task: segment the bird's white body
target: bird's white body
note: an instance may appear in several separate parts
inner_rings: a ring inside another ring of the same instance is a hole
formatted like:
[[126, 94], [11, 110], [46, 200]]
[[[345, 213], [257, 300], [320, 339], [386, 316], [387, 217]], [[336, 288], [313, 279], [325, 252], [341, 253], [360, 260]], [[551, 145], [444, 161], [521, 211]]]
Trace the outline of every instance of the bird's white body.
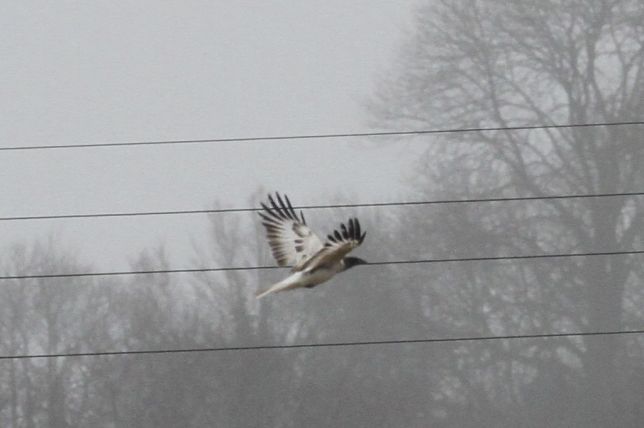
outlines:
[[344, 270], [344, 263], [340, 262], [329, 266], [308, 269], [303, 271], [295, 272], [283, 280], [275, 284], [261, 293], [257, 295], [257, 299], [271, 293], [304, 287], [309, 288], [313, 287], [329, 280], [336, 274]]

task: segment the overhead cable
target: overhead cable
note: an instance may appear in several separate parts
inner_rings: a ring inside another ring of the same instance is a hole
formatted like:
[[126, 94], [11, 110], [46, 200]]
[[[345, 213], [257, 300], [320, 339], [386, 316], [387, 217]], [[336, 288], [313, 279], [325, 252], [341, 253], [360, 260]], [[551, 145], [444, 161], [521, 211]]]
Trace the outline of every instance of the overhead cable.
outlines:
[[[381, 207], [414, 206], [468, 203], [480, 203], [526, 201], [575, 199], [594, 198], [623, 197], [644, 196], [644, 192], [623, 192], [619, 193], [578, 194], [564, 195], [552, 195], [486, 198], [454, 199], [419, 201], [387, 202], [316, 205], [295, 206], [294, 209], [308, 210], [313, 209], [356, 208], [369, 207]], [[131, 217], [144, 216], [179, 215], [248, 212], [259, 212], [263, 208], [253, 207], [251, 208], [227, 208], [192, 210], [150, 211], [101, 213], [85, 213], [50, 215], [36, 215], [0, 217], [0, 221], [41, 220], [49, 220], [83, 218]]]
[[599, 336], [636, 335], [644, 334], [644, 329], [639, 330], [629, 330], [557, 333], [528, 334], [483, 336], [473, 336], [438, 338], [358, 341], [279, 345], [262, 345], [175, 349], [137, 350], [57, 353], [0, 355], [0, 360], [9, 360], [47, 358], [96, 357], [107, 356], [114, 356], [163, 354], [233, 352], [250, 351], [285, 350], [324, 348], [330, 348], [366, 346], [404, 345], [440, 343], [473, 342], [508, 340], [544, 339]]
[[439, 134], [474, 132], [514, 131], [521, 130], [572, 128], [581, 128], [607, 126], [643, 125], [644, 121], [622, 121], [618, 122], [563, 124], [535, 125], [523, 125], [499, 127], [482, 127], [460, 128], [392, 131], [314, 134], [244, 137], [173, 140], [140, 141], [130, 142], [117, 142], [74, 144], [15, 146], [0, 147], [0, 151], [48, 150], [55, 149], [76, 149], [141, 146], [175, 145], [190, 144], [206, 144], [236, 142], [249, 142], [283, 140], [304, 140], [388, 136], [405, 136]]
[[[198, 268], [170, 269], [126, 271], [83, 272], [69, 273], [33, 274], [4, 275], [0, 276], [0, 280], [14, 280], [60, 278], [83, 277], [116, 276], [143, 275], [190, 273], [216, 272], [245, 271], [284, 269], [283, 267], [271, 265], [264, 266], [228, 267]], [[635, 255], [644, 254], [644, 250], [633, 250], [627, 251], [593, 252], [526, 255], [504, 256], [474, 257], [452, 258], [445, 258], [410, 260], [404, 260], [368, 262], [366, 266], [439, 263], [494, 261], [511, 260], [549, 259], [558, 258], [586, 257], [601, 256], [612, 256]]]

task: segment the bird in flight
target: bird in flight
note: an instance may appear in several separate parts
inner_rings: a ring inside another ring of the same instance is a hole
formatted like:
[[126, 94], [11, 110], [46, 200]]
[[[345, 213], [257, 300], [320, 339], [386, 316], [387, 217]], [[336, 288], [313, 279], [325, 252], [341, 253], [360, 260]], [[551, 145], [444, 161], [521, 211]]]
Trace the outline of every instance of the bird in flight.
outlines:
[[347, 257], [348, 253], [362, 244], [367, 232], [361, 234], [360, 224], [357, 218], [352, 218], [345, 224], [341, 224], [340, 228], [327, 236], [327, 240], [323, 243], [317, 235], [308, 227], [301, 211], [298, 216], [286, 194], [283, 199], [277, 191], [274, 198], [269, 194], [267, 203], [261, 203], [263, 210], [259, 212], [273, 256], [281, 267], [291, 266], [291, 274], [283, 280], [273, 285], [269, 288], [257, 294], [257, 298], [276, 292], [305, 287], [312, 288], [330, 279], [336, 274], [347, 270], [357, 265], [366, 264], [365, 260], [355, 257]]

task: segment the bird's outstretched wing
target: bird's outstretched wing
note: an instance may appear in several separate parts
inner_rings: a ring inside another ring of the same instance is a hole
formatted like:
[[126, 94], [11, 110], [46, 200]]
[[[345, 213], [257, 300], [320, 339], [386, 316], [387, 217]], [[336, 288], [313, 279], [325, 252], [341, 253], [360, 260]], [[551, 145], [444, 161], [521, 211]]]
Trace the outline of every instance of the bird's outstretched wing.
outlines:
[[327, 235], [327, 240], [322, 248], [308, 260], [294, 268], [294, 270], [305, 270], [308, 268], [326, 265], [339, 262], [345, 256], [354, 249], [362, 244], [367, 232], [361, 233], [361, 229], [360, 224], [357, 218], [352, 218], [346, 224], [341, 224], [339, 230], [337, 229], [331, 234]]
[[274, 199], [269, 193], [268, 198], [268, 204], [262, 203], [263, 212], [259, 212], [263, 225], [266, 230], [267, 238], [273, 255], [279, 266], [294, 266], [305, 262], [324, 247], [318, 236], [308, 227], [301, 211], [298, 217], [287, 196], [282, 197], [276, 191]]

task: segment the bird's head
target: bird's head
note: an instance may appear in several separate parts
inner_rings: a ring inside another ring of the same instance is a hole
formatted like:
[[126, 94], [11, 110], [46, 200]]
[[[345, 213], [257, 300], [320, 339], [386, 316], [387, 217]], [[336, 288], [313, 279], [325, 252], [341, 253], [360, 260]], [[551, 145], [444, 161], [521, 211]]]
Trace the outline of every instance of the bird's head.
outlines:
[[345, 270], [347, 270], [353, 267], [358, 265], [367, 264], [368, 262], [360, 258], [354, 257], [345, 257], [344, 260]]

